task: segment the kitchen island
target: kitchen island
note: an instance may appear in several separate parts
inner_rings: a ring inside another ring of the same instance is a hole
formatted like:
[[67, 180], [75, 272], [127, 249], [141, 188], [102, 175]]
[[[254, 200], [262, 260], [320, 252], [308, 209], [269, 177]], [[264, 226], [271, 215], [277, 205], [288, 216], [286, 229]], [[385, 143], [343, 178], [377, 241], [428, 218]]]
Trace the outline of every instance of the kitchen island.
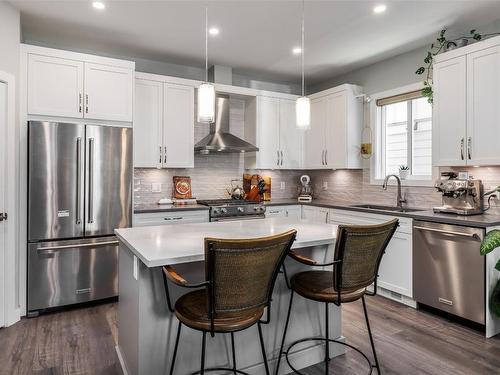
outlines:
[[[191, 283], [204, 280], [204, 237], [231, 238], [252, 238], [273, 235], [291, 229], [297, 229], [297, 237], [292, 247], [323, 263], [333, 258], [337, 225], [312, 223], [307, 221], [284, 219], [261, 219], [257, 220], [218, 222], [119, 229], [115, 231], [120, 243], [119, 276], [118, 343], [116, 348], [124, 373], [130, 375], [168, 374], [174, 345], [177, 323], [175, 315], [168, 310], [161, 269], [162, 265], [171, 265]], [[278, 355], [290, 294], [283, 275], [279, 275], [274, 289], [270, 324], [262, 326], [268, 359], [272, 370]], [[287, 338], [287, 343], [306, 337], [324, 335], [324, 305], [300, 298], [295, 298]], [[237, 365], [239, 369], [255, 375], [265, 374], [256, 326], [235, 334]], [[186, 327], [182, 332], [176, 364], [175, 374], [183, 375], [199, 370], [202, 334]], [[231, 362], [230, 335], [217, 334], [208, 340], [206, 361], [207, 367], [222, 366], [228, 367]], [[306, 343], [291, 354], [290, 358], [295, 367], [299, 369], [321, 362], [324, 358], [324, 345]], [[330, 338], [341, 338], [341, 311], [333, 305], [330, 309]], [[308, 267], [287, 258], [286, 262], [289, 275]], [[170, 284], [172, 302], [188, 290]], [[331, 344], [330, 349], [332, 357], [343, 353], [343, 349]], [[280, 373], [288, 373], [289, 369], [283, 360]]]

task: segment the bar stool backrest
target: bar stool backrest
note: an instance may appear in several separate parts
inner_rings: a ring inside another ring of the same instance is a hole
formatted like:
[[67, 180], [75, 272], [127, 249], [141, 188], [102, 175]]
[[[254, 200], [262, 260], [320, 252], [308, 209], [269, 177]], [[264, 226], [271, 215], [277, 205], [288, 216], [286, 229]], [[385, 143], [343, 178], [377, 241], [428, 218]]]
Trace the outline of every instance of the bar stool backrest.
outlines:
[[379, 265], [386, 248], [397, 228], [399, 224], [398, 218], [385, 223], [374, 225], [339, 225], [335, 253], [335, 260], [340, 262], [335, 266], [334, 281], [335, 290], [345, 292], [362, 289], [367, 287], [376, 281]]
[[211, 238], [205, 238], [206, 277], [209, 282], [208, 290], [209, 306], [212, 321], [216, 313], [229, 312], [242, 312], [269, 305], [277, 275], [286, 256], [296, 236], [295, 229], [284, 233], [267, 237], [251, 239], [236, 239], [232, 240]]

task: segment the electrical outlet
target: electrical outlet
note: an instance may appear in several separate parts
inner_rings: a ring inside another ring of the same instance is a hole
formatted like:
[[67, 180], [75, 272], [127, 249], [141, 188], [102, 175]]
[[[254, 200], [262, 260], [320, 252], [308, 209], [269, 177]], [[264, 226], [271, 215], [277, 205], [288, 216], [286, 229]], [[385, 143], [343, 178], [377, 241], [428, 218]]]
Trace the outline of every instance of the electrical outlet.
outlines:
[[159, 193], [163, 190], [162, 189], [161, 183], [152, 183], [152, 192], [155, 193]]
[[285, 181], [281, 181], [280, 184], [280, 189], [283, 190], [286, 188], [286, 184]]
[[323, 190], [327, 190], [328, 188], [328, 181], [323, 181], [323, 186], [322, 184]]

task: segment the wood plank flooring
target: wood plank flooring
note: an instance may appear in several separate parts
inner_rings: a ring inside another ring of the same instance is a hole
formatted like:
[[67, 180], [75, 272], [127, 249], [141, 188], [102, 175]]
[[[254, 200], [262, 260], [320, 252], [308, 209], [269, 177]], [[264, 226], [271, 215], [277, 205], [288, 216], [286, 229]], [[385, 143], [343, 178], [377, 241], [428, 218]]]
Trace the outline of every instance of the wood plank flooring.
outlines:
[[[426, 312], [418, 311], [380, 297], [367, 298], [371, 324], [383, 374], [408, 374], [473, 375], [500, 374], [500, 337], [487, 340], [481, 333]], [[24, 319], [12, 327], [0, 329], [0, 374], [27, 374], [44, 375], [77, 374], [122, 375], [114, 347], [117, 333], [116, 324], [117, 306], [115, 302], [96, 306], [43, 315], [33, 319]], [[371, 357], [370, 347], [360, 303], [353, 303], [343, 306], [343, 332], [349, 343], [358, 346]], [[350, 350], [346, 355], [335, 359], [330, 363], [331, 373], [340, 374], [366, 374], [366, 368], [361, 357]], [[324, 374], [324, 366], [318, 365], [303, 371], [308, 375]]]

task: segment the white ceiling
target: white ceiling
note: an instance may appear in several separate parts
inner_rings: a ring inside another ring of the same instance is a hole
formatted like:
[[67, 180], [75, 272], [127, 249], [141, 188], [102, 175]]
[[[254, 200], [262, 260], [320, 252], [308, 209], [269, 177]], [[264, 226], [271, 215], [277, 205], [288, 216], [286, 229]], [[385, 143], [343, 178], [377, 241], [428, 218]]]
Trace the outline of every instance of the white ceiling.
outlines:
[[[306, 74], [310, 84], [428, 44], [442, 27], [462, 32], [491, 22], [500, 18], [500, 1], [418, 1], [414, 0], [386, 1], [387, 11], [379, 16], [372, 12], [375, 1], [322, 1], [306, 0], [305, 7], [306, 37]], [[204, 1], [105, 1], [107, 7], [103, 12], [93, 9], [90, 1], [23, 1], [11, 1], [21, 12], [22, 31], [24, 40], [82, 50], [107, 51], [111, 54], [143, 58], [203, 67], [204, 48]], [[237, 73], [252, 75], [257, 78], [291, 81], [299, 78], [299, 57], [291, 53], [291, 48], [300, 44], [301, 1], [236, 1], [208, 1], [210, 24], [220, 27], [220, 35], [209, 40], [209, 64], [232, 66]]]

